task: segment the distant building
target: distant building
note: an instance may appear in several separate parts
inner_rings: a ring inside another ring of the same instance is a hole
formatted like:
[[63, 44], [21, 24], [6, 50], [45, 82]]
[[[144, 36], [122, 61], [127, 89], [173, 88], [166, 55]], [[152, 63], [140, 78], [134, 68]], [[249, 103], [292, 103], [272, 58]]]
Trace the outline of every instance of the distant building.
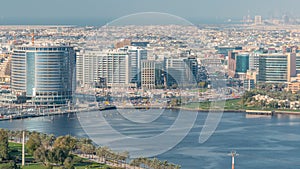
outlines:
[[100, 78], [105, 78], [108, 86], [123, 85], [140, 86], [141, 80], [141, 61], [147, 59], [147, 50], [140, 47], [127, 46], [112, 50], [101, 51], [98, 49], [86, 49], [78, 53], [77, 60], [77, 73], [76, 71], [77, 79], [77, 83], [83, 86], [94, 86]]
[[131, 42], [131, 46], [143, 47], [147, 47], [149, 44], [149, 42]]
[[222, 58], [212, 57], [208, 57], [210, 58], [203, 58], [199, 59], [199, 62], [202, 64], [200, 65], [209, 66], [220, 66], [224, 64], [224, 59]]
[[165, 61], [165, 70], [167, 74], [167, 85], [170, 86], [175, 84], [179, 85], [188, 84], [192, 84], [196, 83], [196, 81], [198, 70], [198, 63], [196, 59], [194, 58], [166, 58]]
[[8, 84], [10, 83], [11, 69], [11, 54], [9, 53], [2, 53], [4, 54], [0, 54], [0, 84]]
[[75, 89], [75, 65], [76, 61], [75, 52], [73, 47], [65, 46], [18, 46], [13, 49], [12, 59], [11, 64], [12, 64], [11, 83], [13, 93], [25, 93], [27, 97], [31, 98], [33, 103], [39, 105], [51, 105], [56, 104], [58, 105], [65, 104], [69, 101], [71, 101], [73, 92]]
[[249, 53], [240, 53], [233, 51], [234, 52], [229, 52], [228, 61], [228, 75], [233, 78], [245, 78], [247, 70], [249, 70]]
[[300, 91], [300, 74], [298, 74], [296, 79], [294, 80], [296, 81], [289, 82], [286, 89], [288, 91], [290, 91], [295, 94], [296, 93]]
[[296, 76], [296, 55], [295, 53], [291, 53], [285, 54], [273, 53], [275, 54], [264, 54], [260, 55], [259, 60], [259, 70], [258, 81], [260, 82], [279, 83], [288, 82], [292, 79], [290, 78]]
[[114, 86], [127, 87], [130, 85], [131, 69], [130, 57], [127, 52], [121, 51], [107, 51], [109, 52], [102, 53], [100, 57], [99, 56], [98, 74], [98, 78], [105, 78], [105, 80], [108, 86]]
[[259, 25], [263, 24], [262, 17], [263, 16], [255, 16], [255, 17], [254, 21], [255, 25]]
[[218, 52], [218, 54], [221, 54], [225, 56], [228, 56], [228, 53], [231, 51], [238, 50], [242, 50], [242, 47], [238, 47], [226, 46], [218, 46], [220, 47], [216, 47], [216, 48]]
[[300, 53], [297, 53], [296, 56], [296, 70], [299, 71], [300, 71]]
[[247, 79], [243, 81], [243, 85], [244, 89], [248, 91], [255, 88], [255, 83], [254, 79]]
[[249, 54], [249, 69], [252, 70], [258, 70], [259, 66], [259, 58], [260, 54], [263, 54], [263, 51], [262, 50], [259, 50], [255, 51]]
[[76, 58], [76, 76], [77, 84], [81, 86], [81, 87], [85, 86], [86, 87], [94, 87], [96, 82], [99, 80], [98, 71], [99, 67], [99, 63], [105, 52], [103, 52], [98, 49], [88, 48], [77, 53]]
[[246, 79], [250, 79], [254, 80], [255, 85], [257, 82], [258, 76], [258, 72], [257, 74], [258, 70], [257, 68], [257, 70], [251, 69], [247, 71], [246, 75]]
[[282, 20], [283, 18], [283, 24], [289, 24], [290, 22], [289, 16], [287, 15], [283, 15]]
[[163, 79], [163, 64], [160, 62], [150, 60], [146, 60], [141, 62], [141, 87], [144, 89], [156, 89], [154, 88], [158, 85], [162, 85]]
[[131, 41], [127, 39], [123, 40], [114, 44], [115, 49], [122, 48], [126, 46], [130, 46], [131, 45]]
[[77, 87], [82, 87], [84, 83], [83, 82], [83, 76], [84, 78], [83, 71], [83, 53], [81, 50], [80, 52], [76, 52], [76, 79]]
[[147, 60], [147, 50], [143, 48], [139, 47], [131, 46], [125, 48], [125, 51], [127, 51], [130, 57], [130, 77], [130, 81], [131, 83], [135, 83], [139, 86], [140, 86], [141, 80], [141, 63], [143, 60]]

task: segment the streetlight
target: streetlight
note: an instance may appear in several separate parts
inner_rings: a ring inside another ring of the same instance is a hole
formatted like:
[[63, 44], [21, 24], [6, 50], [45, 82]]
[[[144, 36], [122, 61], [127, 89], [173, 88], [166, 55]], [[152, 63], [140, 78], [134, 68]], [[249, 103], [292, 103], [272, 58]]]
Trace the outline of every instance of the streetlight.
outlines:
[[24, 168], [25, 162], [25, 130], [23, 130], [22, 133], [22, 165]]
[[227, 154], [232, 157], [232, 169], [234, 169], [235, 159], [235, 157], [239, 155], [239, 154], [236, 153], [236, 151], [231, 151], [231, 153]]

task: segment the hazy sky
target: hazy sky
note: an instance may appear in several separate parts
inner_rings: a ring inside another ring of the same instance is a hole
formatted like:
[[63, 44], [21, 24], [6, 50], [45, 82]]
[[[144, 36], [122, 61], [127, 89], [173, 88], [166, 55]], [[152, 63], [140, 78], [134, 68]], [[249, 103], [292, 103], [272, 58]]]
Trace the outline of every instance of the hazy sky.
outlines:
[[278, 16], [285, 14], [296, 16], [300, 16], [300, 0], [1, 0], [0, 19], [0, 24], [8, 24], [16, 22], [23, 24], [42, 23], [46, 24], [48, 22], [64, 22], [67, 24], [71, 24], [76, 22], [79, 20], [84, 23], [88, 24], [89, 20], [94, 20], [96, 19], [109, 21], [122, 16], [138, 12], [163, 12], [168, 13], [182, 17], [192, 21], [193, 20], [210, 19], [225, 18], [242, 19], [243, 16], [247, 15], [249, 10], [252, 16], [257, 15], [261, 15], [265, 17]]

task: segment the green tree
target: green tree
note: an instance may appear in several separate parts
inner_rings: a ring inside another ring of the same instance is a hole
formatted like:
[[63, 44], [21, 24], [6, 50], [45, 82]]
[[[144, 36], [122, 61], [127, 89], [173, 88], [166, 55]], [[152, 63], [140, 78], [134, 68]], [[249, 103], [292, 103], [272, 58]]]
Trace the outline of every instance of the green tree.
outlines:
[[0, 167], [0, 169], [19, 169], [19, 168], [14, 161], [10, 161], [4, 164], [1, 164]]
[[108, 147], [104, 146], [105, 147], [98, 147], [96, 151], [96, 155], [100, 157], [98, 158], [101, 158], [104, 162], [105, 164], [108, 157], [109, 159], [111, 152], [111, 151]]
[[89, 157], [91, 155], [93, 155], [93, 154], [95, 150], [95, 149], [94, 145], [90, 144], [82, 144], [80, 150], [81, 148], [81, 151], [85, 154], [83, 155], [87, 155], [88, 153]]
[[198, 83], [198, 87], [203, 88], [205, 88], [207, 84], [205, 83], [207, 82], [203, 81]]
[[33, 156], [35, 160], [35, 161], [40, 162], [42, 162], [45, 166], [47, 165], [48, 157], [49, 150], [47, 150], [43, 147], [40, 147], [34, 151]]
[[27, 149], [28, 147], [28, 152], [33, 155], [34, 151], [38, 149], [42, 144], [41, 143], [41, 138], [39, 133], [35, 132], [34, 132], [29, 136], [29, 140], [26, 143]]
[[181, 104], [181, 99], [179, 98], [172, 98], [170, 102], [170, 106], [173, 107], [177, 106]]
[[63, 165], [64, 163], [64, 168], [67, 169], [74, 169], [74, 162], [73, 158], [69, 157], [67, 157], [64, 161]]
[[63, 163], [68, 156], [69, 152], [68, 150], [61, 148], [54, 148], [52, 151], [52, 152], [54, 156], [54, 158], [52, 157], [54, 160], [53, 162], [59, 164], [63, 164]]
[[57, 138], [54, 142], [53, 146], [54, 148], [58, 148], [66, 150], [69, 152], [75, 149], [77, 144], [77, 139], [69, 135], [65, 135], [67, 136], [61, 136]]
[[9, 158], [8, 145], [8, 134], [6, 130], [2, 129], [0, 129], [0, 162], [4, 160], [7, 160]]

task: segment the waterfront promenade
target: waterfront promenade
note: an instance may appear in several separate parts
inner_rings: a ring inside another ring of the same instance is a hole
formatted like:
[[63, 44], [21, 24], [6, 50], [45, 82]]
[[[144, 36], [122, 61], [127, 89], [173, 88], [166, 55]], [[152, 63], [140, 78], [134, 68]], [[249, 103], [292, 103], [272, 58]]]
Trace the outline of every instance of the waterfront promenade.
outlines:
[[[228, 113], [226, 112], [235, 113], [245, 113], [254, 114], [275, 115], [279, 115], [277, 114], [285, 115], [283, 114], [290, 115], [300, 115], [300, 109], [299, 111], [293, 110], [283, 110], [279, 109], [275, 110], [253, 110], [239, 109], [235, 109], [231, 107], [228, 107], [224, 106], [224, 108], [220, 107], [215, 109], [214, 108], [209, 106], [209, 105], [205, 107], [199, 106], [192, 106], [190, 107], [186, 105], [173, 106], [159, 105], [158, 104], [154, 105], [148, 104], [150, 105], [122, 105], [102, 107], [84, 107], [73, 109], [57, 109], [59, 108], [54, 109], [42, 110], [44, 111], [39, 110], [23, 111], [22, 112], [18, 111], [11, 111], [10, 113], [6, 113], [0, 112], [0, 121], [7, 120], [21, 119], [48, 116], [52, 116], [73, 113], [81, 113], [93, 111], [103, 111], [111, 109], [143, 109], [147, 110], [154, 109], [170, 109], [179, 110], [194, 111], [201, 112], [224, 113]], [[201, 104], [203, 103], [198, 103]]]

